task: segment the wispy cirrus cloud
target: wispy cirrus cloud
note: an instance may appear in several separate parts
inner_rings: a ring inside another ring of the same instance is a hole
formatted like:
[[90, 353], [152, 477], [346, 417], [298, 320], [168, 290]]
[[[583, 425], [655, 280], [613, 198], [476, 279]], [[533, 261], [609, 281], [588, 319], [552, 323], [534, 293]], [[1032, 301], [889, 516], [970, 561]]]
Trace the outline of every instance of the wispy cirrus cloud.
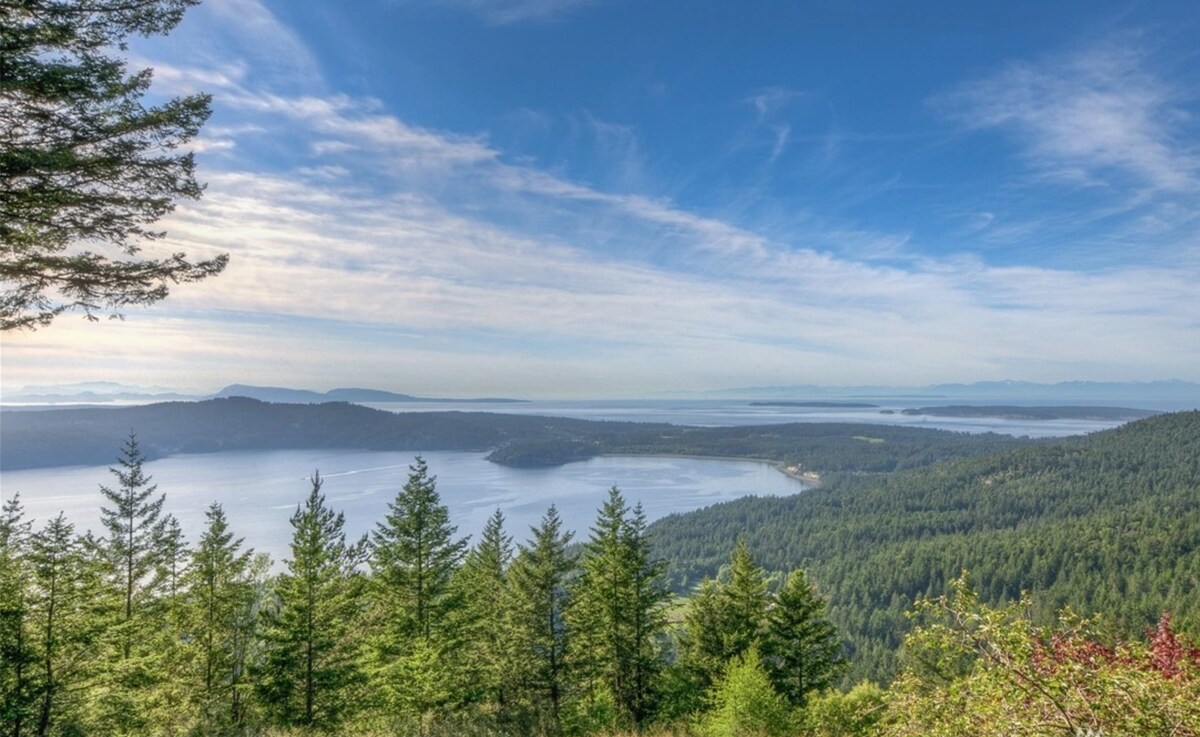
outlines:
[[747, 97], [745, 102], [753, 107], [756, 112], [759, 122], [761, 122], [787, 105], [794, 100], [802, 96], [802, 92], [782, 86], [771, 86], [757, 90]]
[[1133, 47], [1113, 44], [1034, 62], [1015, 62], [994, 75], [970, 82], [931, 100], [934, 107], [972, 131], [993, 129], [1007, 132], [1017, 140], [1031, 166], [1046, 178], [1068, 183], [1128, 187], [1162, 193], [1195, 192], [1200, 186], [1200, 153], [1180, 135], [1180, 128], [1194, 124], [1181, 103], [1186, 92], [1176, 88], [1149, 70], [1145, 54]]
[[742, 137], [759, 138], [758, 132], [766, 133], [770, 151], [767, 161], [768, 165], [775, 163], [784, 152], [792, 138], [792, 125], [788, 122], [779, 120], [780, 112], [795, 100], [803, 96], [803, 92], [780, 86], [771, 86], [756, 90], [742, 101], [751, 106], [755, 110], [754, 135], [744, 133]]
[[494, 25], [503, 25], [559, 19], [580, 8], [600, 2], [600, 0], [399, 0], [403, 2], [423, 2], [461, 9], [477, 16]]
[[[172, 69], [156, 69], [156, 82], [175, 85], [180, 92], [189, 93], [243, 81], [251, 74], [257, 82], [294, 93], [302, 89], [324, 86], [324, 76], [316, 56], [297, 32], [279, 19], [262, 0], [206, 0], [186, 14], [181, 24], [169, 36], [132, 39], [134, 62], [149, 58], [159, 62], [169, 59], [171, 68], [187, 68], [188, 80], [171, 80]], [[183, 82], [192, 85], [192, 89], [178, 88]]]

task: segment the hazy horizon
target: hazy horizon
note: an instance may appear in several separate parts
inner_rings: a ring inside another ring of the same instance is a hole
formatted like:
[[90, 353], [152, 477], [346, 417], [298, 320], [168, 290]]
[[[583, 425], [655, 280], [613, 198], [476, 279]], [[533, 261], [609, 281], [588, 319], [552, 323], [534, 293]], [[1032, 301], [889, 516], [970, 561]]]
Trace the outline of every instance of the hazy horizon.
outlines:
[[73, 397], [101, 400], [117, 397], [156, 397], [198, 399], [222, 394], [234, 387], [319, 394], [340, 390], [384, 391], [420, 399], [463, 401], [497, 399], [531, 402], [578, 401], [665, 401], [761, 399], [847, 399], [872, 397], [900, 400], [990, 400], [1000, 402], [1011, 400], [1023, 403], [1078, 403], [1082, 401], [1146, 401], [1155, 409], [1174, 409], [1200, 407], [1200, 383], [1165, 379], [1146, 382], [1094, 382], [1079, 380], [1051, 383], [1036, 383], [1013, 380], [978, 382], [952, 382], [944, 384], [916, 386], [880, 385], [796, 385], [725, 387], [691, 391], [673, 390], [616, 396], [593, 395], [557, 396], [532, 394], [523, 396], [492, 397], [460, 391], [437, 396], [421, 395], [396, 387], [332, 385], [327, 387], [291, 386], [281, 383], [258, 385], [233, 382], [212, 388], [143, 386], [108, 380], [62, 384], [39, 384], [0, 387], [0, 401], [20, 403], [42, 399], [63, 404]]

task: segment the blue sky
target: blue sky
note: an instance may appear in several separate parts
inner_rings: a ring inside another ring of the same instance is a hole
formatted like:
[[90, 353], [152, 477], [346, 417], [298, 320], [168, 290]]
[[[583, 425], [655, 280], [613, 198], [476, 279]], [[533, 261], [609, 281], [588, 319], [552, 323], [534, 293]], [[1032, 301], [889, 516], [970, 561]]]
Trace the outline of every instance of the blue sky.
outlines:
[[103, 379], [208, 390], [236, 381], [320, 388], [355, 385], [440, 395], [635, 396], [671, 390], [788, 384], [916, 384], [987, 380], [1200, 380], [1200, 45], [1200, 7], [1192, 3], [741, 2], [596, 0], [206, 0], [168, 37], [135, 41], [133, 63], [155, 67], [157, 96], [205, 90], [214, 96], [214, 114], [195, 146], [206, 195], [167, 218], [168, 248], [232, 255], [221, 278], [177, 288], [167, 302], [97, 326], [68, 315], [48, 329], [3, 338], [5, 386]]

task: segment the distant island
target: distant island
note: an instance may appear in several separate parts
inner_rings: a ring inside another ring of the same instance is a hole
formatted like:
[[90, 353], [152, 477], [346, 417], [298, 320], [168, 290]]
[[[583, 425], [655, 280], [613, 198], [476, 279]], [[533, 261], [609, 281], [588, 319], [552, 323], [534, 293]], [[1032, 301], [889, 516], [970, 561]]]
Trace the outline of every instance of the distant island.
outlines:
[[861, 408], [876, 408], [880, 405], [876, 404], [857, 402], [823, 401], [815, 401], [765, 400], [749, 402], [749, 406], [780, 407], [825, 408], [840, 408], [844, 409]]
[[1161, 413], [1152, 410], [1118, 407], [1090, 406], [1036, 406], [1028, 407], [1003, 405], [985, 406], [946, 405], [897, 410], [882, 410], [880, 414], [900, 414], [908, 416], [922, 416], [964, 418], [983, 418], [1028, 421], [1063, 420], [1105, 421], [1129, 421], [1147, 418]]

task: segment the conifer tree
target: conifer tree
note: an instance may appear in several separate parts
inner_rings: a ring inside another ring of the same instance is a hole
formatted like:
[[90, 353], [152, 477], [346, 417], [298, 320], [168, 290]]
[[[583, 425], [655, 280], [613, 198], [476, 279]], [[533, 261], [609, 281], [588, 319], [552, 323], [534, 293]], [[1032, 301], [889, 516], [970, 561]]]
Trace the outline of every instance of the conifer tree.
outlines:
[[387, 712], [398, 717], [416, 719], [423, 733], [434, 711], [443, 711], [461, 695], [463, 674], [457, 656], [461, 654], [450, 613], [458, 607], [456, 592], [451, 584], [455, 571], [466, 551], [467, 539], [456, 539], [457, 528], [450, 524], [448, 510], [441, 503], [436, 488], [436, 477], [430, 475], [425, 461], [419, 455], [409, 469], [408, 481], [389, 506], [389, 512], [372, 533], [372, 578], [373, 620], [378, 626], [371, 639], [373, 680]]
[[259, 693], [274, 721], [282, 726], [335, 730], [353, 712], [362, 675], [358, 661], [357, 631], [361, 602], [361, 576], [356, 569], [362, 560], [365, 541], [346, 545], [343, 514], [335, 514], [326, 505], [319, 474], [313, 475], [308, 500], [298, 507], [290, 521], [294, 531], [285, 572], [278, 577], [273, 590], [273, 604], [267, 614], [264, 632], [266, 658], [260, 674]]
[[721, 591], [722, 607], [722, 639], [725, 659], [731, 659], [744, 653], [757, 643], [762, 635], [769, 601], [765, 571], [755, 563], [744, 538], [739, 538], [732, 554], [728, 582]]
[[702, 737], [783, 737], [793, 733], [793, 717], [786, 701], [774, 690], [762, 663], [756, 646], [752, 646], [733, 660], [715, 688], [712, 709], [701, 717], [698, 731]]
[[155, 573], [157, 586], [170, 605], [177, 603], [182, 594], [185, 574], [191, 554], [179, 523], [173, 515], [168, 514], [164, 519], [160, 535], [155, 542], [155, 548], [158, 554], [158, 565]]
[[744, 540], [739, 538], [732, 554], [730, 564], [717, 581], [707, 580], [701, 583], [691, 600], [685, 619], [685, 636], [683, 646], [683, 657], [698, 689], [704, 691], [714, 684], [730, 661], [740, 656], [759, 642], [764, 630], [769, 600], [765, 573], [754, 561]]
[[161, 515], [165, 494], [156, 495], [157, 487], [143, 471], [144, 455], [141, 451], [135, 435], [131, 434], [123, 446], [117, 467], [109, 469], [117, 481], [116, 488], [101, 486], [102, 495], [112, 505], [101, 507], [101, 520], [108, 533], [105, 539], [106, 555], [114, 583], [120, 589], [122, 600], [120, 619], [122, 627], [121, 658], [129, 659], [140, 626], [134, 620], [156, 596], [156, 572], [163, 557], [157, 546], [165, 535], [166, 521]]
[[520, 701], [532, 714], [526, 721], [527, 731], [555, 735], [560, 729], [560, 710], [568, 692], [567, 664], [568, 634], [565, 617], [568, 601], [567, 580], [574, 566], [574, 558], [567, 552], [573, 533], [562, 530], [562, 522], [555, 506], [551, 505], [538, 526], [532, 529], [532, 538], [526, 546], [521, 546], [510, 570], [504, 608], [509, 636], [509, 670]]
[[660, 656], [660, 643], [665, 625], [662, 609], [670, 595], [662, 584], [663, 565], [651, 558], [645, 538], [645, 521], [640, 505], [631, 512], [619, 490], [613, 486], [583, 549], [580, 576], [572, 590], [572, 605], [569, 614], [576, 644], [573, 660], [589, 692], [610, 699], [617, 709], [617, 719], [638, 727], [648, 719]]
[[129, 73], [121, 53], [129, 36], [167, 33], [196, 0], [96, 0], [65, 2], [61, 0], [7, 0], [0, 4], [0, 27], [3, 31], [0, 59], [0, 330], [44, 326], [64, 310], [79, 309], [92, 318], [99, 311], [117, 314], [128, 305], [153, 303], [167, 296], [169, 284], [202, 279], [223, 270], [226, 256], [190, 263], [182, 252], [153, 259], [138, 256], [142, 243], [163, 237], [151, 225], [172, 210], [178, 198], [198, 199], [203, 189], [195, 180], [193, 154], [179, 148], [193, 137], [210, 113], [207, 94], [178, 97], [149, 108], [142, 103], [151, 82], [151, 69]]
[[504, 597], [512, 550], [512, 538], [504, 533], [504, 516], [498, 508], [485, 525], [479, 541], [468, 553], [452, 580], [453, 595], [460, 604], [451, 614], [454, 621], [452, 627], [458, 634], [460, 657], [465, 677], [463, 701], [490, 704], [501, 712], [507, 707], [508, 697], [506, 685], [510, 674], [506, 672], [504, 655], [507, 647], [507, 634], [504, 618], [498, 615], [497, 607]]
[[101, 508], [101, 520], [107, 534], [99, 543], [99, 552], [107, 567], [107, 577], [119, 602], [114, 624], [107, 631], [110, 647], [104, 681], [106, 686], [95, 706], [99, 723], [115, 734], [143, 734], [150, 723], [165, 713], [167, 695], [158, 692], [168, 681], [174, 642], [161, 616], [165, 581], [158, 575], [164, 560], [160, 546], [166, 534], [166, 520], [161, 513], [165, 498], [142, 470], [145, 458], [132, 432], [121, 450], [117, 467], [109, 468], [117, 482], [114, 487], [101, 486], [101, 491], [108, 505]]
[[683, 627], [679, 637], [679, 664], [689, 688], [684, 689], [689, 696], [703, 698], [725, 668], [727, 660], [724, 655], [721, 585], [715, 580], [705, 577], [688, 598], [683, 620]]
[[457, 528], [449, 524], [449, 515], [436, 490], [436, 476], [430, 476], [425, 461], [419, 455], [411, 466], [408, 481], [389, 506], [389, 512], [373, 533], [372, 569], [380, 598], [398, 614], [410, 621], [399, 623], [403, 634], [429, 639], [445, 621], [447, 612], [452, 605], [450, 581], [467, 548], [467, 539], [454, 539]]
[[623, 700], [636, 725], [641, 726], [652, 717], [657, 682], [664, 665], [663, 652], [663, 641], [667, 623], [665, 609], [672, 597], [664, 582], [667, 565], [666, 561], [653, 556], [646, 530], [647, 524], [643, 508], [639, 501], [634, 507], [623, 532], [630, 559], [632, 582], [630, 618], [632, 646], [628, 686]]
[[779, 692], [795, 706], [804, 706], [809, 693], [832, 687], [844, 668], [845, 663], [836, 629], [824, 616], [825, 601], [818, 596], [809, 582], [803, 569], [798, 569], [790, 574], [775, 598], [766, 619], [766, 630], [763, 642], [764, 661], [772, 681]]
[[27, 551], [30, 522], [24, 520], [24, 511], [18, 495], [14, 495], [0, 507], [0, 737], [20, 737], [24, 732], [34, 707], [35, 696], [33, 682], [34, 655], [31, 643]]
[[95, 728], [93, 710], [83, 699], [80, 686], [96, 676], [96, 656], [103, 630], [110, 620], [104, 609], [114, 600], [105, 595], [101, 568], [88, 555], [85, 543], [75, 536], [73, 527], [61, 513], [31, 538], [29, 556], [32, 596], [31, 607], [36, 642], [38, 699], [36, 725], [36, 735], [85, 733]]
[[232, 630], [229, 692], [231, 700], [229, 707], [229, 720], [235, 731], [246, 729], [246, 725], [254, 726], [261, 723], [261, 719], [252, 722], [257, 704], [254, 698], [256, 667], [263, 661], [266, 639], [265, 632], [265, 610], [274, 601], [271, 587], [272, 579], [269, 574], [272, 564], [270, 556], [264, 552], [253, 555], [247, 577], [250, 585], [249, 604], [240, 609]]
[[190, 641], [186, 620], [187, 614], [185, 598], [187, 568], [191, 554], [179, 523], [175, 516], [167, 514], [163, 519], [161, 531], [154, 543], [158, 558], [153, 578], [153, 588], [159, 595], [153, 610], [159, 626], [147, 635], [154, 638], [154, 663], [156, 682], [152, 697], [145, 700], [145, 705], [152, 710], [152, 722], [163, 735], [179, 735], [191, 730], [198, 717], [197, 710], [182, 708], [190, 704], [194, 691], [185, 675], [188, 665], [187, 645]]
[[242, 551], [243, 539], [233, 537], [221, 504], [213, 503], [206, 512], [206, 527], [199, 539], [185, 575], [188, 600], [187, 630], [190, 646], [192, 697], [199, 708], [201, 724], [212, 730], [237, 726], [241, 715], [237, 708], [239, 675], [244, 664], [241, 644], [244, 638], [243, 626], [255, 597], [255, 589], [251, 574], [252, 550]]

